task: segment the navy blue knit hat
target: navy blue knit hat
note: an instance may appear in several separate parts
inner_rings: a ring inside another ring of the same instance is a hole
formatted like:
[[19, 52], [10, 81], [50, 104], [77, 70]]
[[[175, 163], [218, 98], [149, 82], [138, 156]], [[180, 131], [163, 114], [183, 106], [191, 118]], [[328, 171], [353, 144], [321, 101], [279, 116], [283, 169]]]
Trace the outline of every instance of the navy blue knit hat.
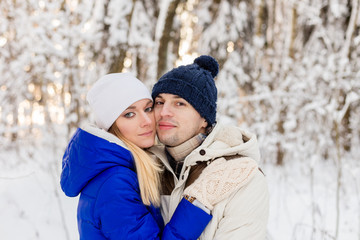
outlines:
[[219, 70], [219, 66], [217, 61], [212, 56], [202, 55], [194, 60], [193, 64], [178, 67], [173, 69], [162, 76], [154, 86], [152, 90], [152, 96], [154, 100], [160, 93], [165, 93], [177, 95], [189, 102], [207, 122], [209, 127], [216, 122], [216, 114], [217, 90], [214, 79], [217, 75]]

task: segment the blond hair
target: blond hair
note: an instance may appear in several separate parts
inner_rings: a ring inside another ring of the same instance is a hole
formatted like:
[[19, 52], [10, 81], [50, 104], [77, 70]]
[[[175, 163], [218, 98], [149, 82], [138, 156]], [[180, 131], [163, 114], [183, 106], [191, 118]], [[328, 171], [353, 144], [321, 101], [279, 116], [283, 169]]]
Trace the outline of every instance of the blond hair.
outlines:
[[160, 205], [160, 173], [162, 169], [158, 163], [154, 160], [142, 149], [132, 142], [125, 138], [118, 128], [115, 123], [107, 130], [116, 136], [125, 143], [132, 154], [135, 163], [141, 198], [143, 203], [148, 206], [152, 204], [153, 205], [159, 207]]

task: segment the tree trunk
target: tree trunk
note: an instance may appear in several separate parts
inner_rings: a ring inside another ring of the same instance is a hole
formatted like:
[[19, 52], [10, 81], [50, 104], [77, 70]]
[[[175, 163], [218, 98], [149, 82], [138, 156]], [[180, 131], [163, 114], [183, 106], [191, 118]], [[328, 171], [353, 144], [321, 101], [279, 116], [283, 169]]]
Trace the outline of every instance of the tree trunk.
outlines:
[[293, 59], [294, 59], [295, 55], [295, 51], [294, 44], [297, 33], [297, 20], [298, 16], [296, 8], [296, 4], [292, 9], [292, 15], [290, 39], [289, 50], [289, 57]]
[[180, 2], [180, 0], [173, 0], [169, 5], [163, 29], [159, 44], [158, 55], [157, 77], [158, 80], [167, 69], [167, 67], [168, 45], [172, 38], [170, 33], [171, 33], [173, 25], [175, 14], [176, 16], [176, 9], [178, 6]]
[[124, 62], [126, 55], [126, 50], [119, 46], [118, 49], [118, 54], [113, 56], [110, 64], [109, 71], [107, 72], [111, 73], [115, 73], [122, 72], [122, 71], [124, 67]]

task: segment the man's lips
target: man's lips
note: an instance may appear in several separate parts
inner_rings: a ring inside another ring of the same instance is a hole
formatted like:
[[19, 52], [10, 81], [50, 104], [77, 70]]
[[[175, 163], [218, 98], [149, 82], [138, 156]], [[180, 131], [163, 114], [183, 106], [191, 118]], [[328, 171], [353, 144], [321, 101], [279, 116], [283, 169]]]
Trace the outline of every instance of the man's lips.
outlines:
[[167, 122], [159, 122], [158, 125], [159, 129], [162, 130], [167, 130], [172, 129], [176, 127], [174, 124]]

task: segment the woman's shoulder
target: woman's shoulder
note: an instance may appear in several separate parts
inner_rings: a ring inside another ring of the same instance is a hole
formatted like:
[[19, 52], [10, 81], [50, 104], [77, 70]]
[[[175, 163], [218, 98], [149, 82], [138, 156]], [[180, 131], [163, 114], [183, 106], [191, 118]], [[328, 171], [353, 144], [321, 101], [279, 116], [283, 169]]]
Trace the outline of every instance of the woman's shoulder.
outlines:
[[99, 206], [111, 205], [111, 203], [114, 203], [127, 206], [129, 202], [135, 201], [141, 203], [140, 191], [137, 176], [135, 172], [125, 167], [117, 166], [104, 172], [97, 177], [97, 185], [98, 183], [96, 198], [96, 205]]
[[102, 188], [124, 189], [130, 188], [134, 189], [138, 189], [138, 181], [136, 172], [132, 169], [128, 168], [129, 167], [118, 165], [120, 166], [115, 166], [105, 171], [98, 176], [99, 179], [102, 183]]

